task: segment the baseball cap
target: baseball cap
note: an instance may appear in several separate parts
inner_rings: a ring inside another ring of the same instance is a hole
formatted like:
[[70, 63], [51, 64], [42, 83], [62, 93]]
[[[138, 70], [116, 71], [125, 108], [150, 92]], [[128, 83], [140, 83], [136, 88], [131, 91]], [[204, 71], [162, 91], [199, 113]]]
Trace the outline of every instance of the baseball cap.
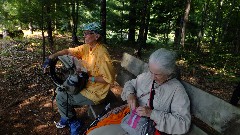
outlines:
[[100, 23], [96, 22], [92, 22], [92, 23], [85, 24], [83, 25], [83, 29], [81, 30], [87, 30], [92, 31], [98, 34], [101, 34], [101, 30], [102, 31]]

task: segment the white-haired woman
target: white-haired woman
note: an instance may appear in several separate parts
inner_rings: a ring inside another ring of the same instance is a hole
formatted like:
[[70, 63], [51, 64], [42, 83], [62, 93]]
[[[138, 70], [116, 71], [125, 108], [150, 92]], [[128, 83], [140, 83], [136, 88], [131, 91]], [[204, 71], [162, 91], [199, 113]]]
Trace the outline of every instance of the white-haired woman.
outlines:
[[[131, 109], [136, 111], [137, 115], [147, 117], [154, 121], [155, 123], [156, 132], [162, 135], [167, 134], [183, 134], [188, 132], [191, 123], [190, 106], [190, 102], [188, 96], [185, 91], [185, 89], [181, 82], [175, 78], [175, 60], [176, 56], [175, 52], [167, 50], [162, 48], [152, 53], [149, 59], [149, 71], [141, 74], [136, 77], [138, 78], [126, 82], [121, 96], [124, 101], [126, 101]], [[119, 133], [124, 134], [128, 134], [124, 131], [118, 126], [114, 125], [114, 126], [109, 125], [111, 128], [111, 130], [105, 130], [104, 134], [106, 135], [114, 130]], [[99, 131], [93, 131], [93, 133], [102, 132], [99, 127]], [[107, 125], [101, 129], [107, 128]], [[153, 95], [153, 89], [155, 92]], [[152, 85], [154, 87], [152, 90]]]

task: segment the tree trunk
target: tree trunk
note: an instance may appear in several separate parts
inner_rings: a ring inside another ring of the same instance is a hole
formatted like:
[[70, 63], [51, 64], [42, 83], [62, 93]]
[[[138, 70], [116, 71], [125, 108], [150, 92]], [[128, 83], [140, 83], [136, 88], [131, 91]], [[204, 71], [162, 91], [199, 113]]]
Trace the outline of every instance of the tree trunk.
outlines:
[[102, 37], [103, 43], [106, 43], [106, 0], [101, 0], [101, 12], [100, 16], [101, 14], [101, 19], [102, 33]]
[[[57, 18], [55, 16], [54, 23], [54, 33], [57, 34], [57, 28], [58, 30], [57, 25]], [[54, 12], [56, 15], [58, 11], [57, 8], [58, 7], [57, 3], [55, 3], [54, 8]]]
[[190, 10], [191, 0], [187, 0], [185, 11], [184, 18], [183, 17], [183, 22], [181, 34], [181, 43], [180, 43], [184, 49], [185, 40], [186, 26], [186, 25], [188, 21], [189, 14]]
[[196, 47], [197, 51], [200, 51], [202, 38], [203, 38], [205, 25], [207, 18], [207, 12], [209, 8], [209, 4], [210, 0], [207, 0], [204, 5], [202, 13], [201, 26], [199, 33], [198, 31], [198, 36], [197, 49]]
[[221, 41], [221, 36], [222, 30], [221, 32], [222, 24], [222, 1], [224, 0], [219, 0], [218, 3], [218, 7], [217, 14], [218, 22], [217, 20], [218, 24], [218, 33], [217, 31], [218, 35], [218, 39], [217, 42], [218, 40], [218, 45], [220, 45]]
[[[222, 40], [225, 39], [225, 35], [226, 37], [228, 33], [231, 28], [230, 29], [231, 25], [229, 28], [230, 22], [234, 21], [231, 19], [235, 17], [232, 17], [234, 16], [236, 17], [235, 21], [237, 22], [234, 24], [240, 24], [238, 23], [239, 21], [239, 17], [237, 17], [236, 16], [239, 16], [240, 11], [238, 7], [236, 6], [240, 4], [235, 2], [237, 1], [235, 0], [233, 0], [232, 3], [231, 9], [228, 14], [227, 17], [227, 19], [223, 22], [225, 22], [223, 26], [222, 24], [222, 35], [221, 35], [222, 37], [221, 38]], [[239, 30], [239, 26], [235, 26], [238, 28], [234, 30], [237, 30], [235, 31], [234, 32], [235, 34], [236, 32], [235, 37], [237, 38], [234, 38], [233, 43], [234, 45], [232, 49], [232, 52], [237, 54], [238, 53], [240, 48], [238, 47], [240, 47], [239, 44], [239, 39], [240, 39], [239, 35], [240, 33], [238, 32]], [[237, 11], [237, 14], [234, 14], [234, 10]], [[231, 31], [232, 32], [233, 34], [233, 31]], [[239, 46], [236, 46], [237, 45]]]
[[147, 26], [146, 21], [146, 15], [148, 0], [143, 0], [142, 3], [142, 7], [139, 9], [143, 9], [140, 11], [141, 17], [140, 26], [138, 38], [137, 42], [138, 42], [139, 47], [136, 53], [136, 56], [139, 58], [141, 58], [141, 52], [144, 47], [146, 43], [146, 40], [144, 39], [146, 24]]
[[176, 21], [176, 26], [174, 38], [174, 45], [176, 49], [178, 47], [180, 43], [180, 40], [181, 36], [180, 38], [181, 34], [180, 36], [182, 26], [182, 22], [183, 22], [181, 18], [182, 18], [181, 15], [179, 15]]
[[219, 26], [219, 17], [220, 13], [219, 15], [220, 11], [220, 4], [221, 0], [218, 0], [217, 9], [215, 14], [216, 14], [215, 18], [213, 22], [212, 31], [212, 37], [211, 44], [213, 47], [216, 43], [216, 37], [217, 29]]
[[146, 45], [146, 43], [148, 34], [149, 24], [151, 12], [151, 4], [153, 0], [149, 0], [149, 2], [147, 4], [147, 8], [146, 21], [144, 35], [144, 39]]
[[[235, 19], [235, 23], [233, 23], [237, 25], [237, 27], [236, 32], [233, 43], [234, 45], [234, 51], [235, 49], [234, 53], [237, 54], [240, 52], [240, 26], [239, 21], [240, 21], [239, 17], [236, 18], [238, 19]], [[236, 6], [235, 9], [237, 10], [238, 11], [234, 14], [237, 14], [235, 16], [239, 16], [240, 10], [239, 8], [236, 9]], [[233, 0], [233, 5], [239, 5], [238, 3], [236, 4], [236, 0]], [[235, 8], [234, 7], [233, 7], [230, 13], [232, 13], [234, 9]]]
[[71, 12], [72, 20], [72, 43], [75, 45], [79, 44], [79, 42], [77, 36], [77, 30], [78, 16], [79, 3], [78, 0], [74, 1], [76, 0], [72, 0], [72, 14]]
[[41, 24], [42, 38], [42, 52], [43, 50], [42, 57], [42, 62], [44, 63], [46, 55], [45, 44], [44, 28], [44, 4], [42, 1], [42, 7], [41, 20], [42, 18], [41, 22], [42, 20]]
[[30, 33], [33, 34], [33, 29], [32, 22], [30, 22], [28, 26], [29, 28]]
[[48, 39], [50, 46], [51, 51], [54, 52], [55, 51], [54, 47], [54, 43], [52, 33], [53, 29], [52, 31], [52, 26], [51, 11], [51, 4], [47, 4], [46, 6], [47, 12], [47, 27]]
[[164, 31], [164, 44], [167, 45], [168, 41], [168, 23], [165, 23], [164, 28], [165, 26]]
[[120, 29], [121, 33], [121, 42], [123, 42], [123, 29], [124, 17], [123, 18], [124, 12], [124, 4], [125, 6], [124, 1], [122, 1], [122, 5], [121, 18], [121, 31]]
[[137, 0], [130, 0], [130, 4], [129, 19], [129, 28], [128, 37], [128, 41], [131, 43], [135, 43], [135, 36], [136, 20], [136, 4]]
[[168, 22], [167, 33], [167, 37], [166, 44], [168, 44], [169, 40], [169, 36], [171, 24], [171, 23], [170, 19]]

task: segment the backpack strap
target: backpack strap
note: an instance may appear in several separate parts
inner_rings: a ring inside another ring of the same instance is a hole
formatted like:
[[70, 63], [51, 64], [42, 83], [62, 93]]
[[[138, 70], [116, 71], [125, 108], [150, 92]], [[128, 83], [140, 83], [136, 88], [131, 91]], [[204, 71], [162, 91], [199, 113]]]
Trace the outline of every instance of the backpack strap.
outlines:
[[149, 106], [152, 110], [154, 109], [153, 104], [153, 103], [155, 92], [154, 86], [155, 80], [153, 80], [153, 81], [150, 93]]

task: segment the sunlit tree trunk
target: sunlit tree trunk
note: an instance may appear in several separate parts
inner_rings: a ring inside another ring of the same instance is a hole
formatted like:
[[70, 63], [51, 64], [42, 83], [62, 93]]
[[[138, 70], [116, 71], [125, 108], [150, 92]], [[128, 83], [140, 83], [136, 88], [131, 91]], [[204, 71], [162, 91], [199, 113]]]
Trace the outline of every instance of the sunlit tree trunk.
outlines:
[[102, 37], [103, 43], [106, 43], [106, 0], [101, 0], [101, 19], [102, 33]]
[[33, 26], [31, 21], [28, 26], [29, 28], [30, 33], [33, 34]]
[[130, 5], [129, 20], [129, 28], [128, 37], [128, 41], [131, 43], [135, 43], [135, 35], [136, 21], [136, 4], [137, 0], [130, 0]]
[[181, 43], [182, 47], [184, 47], [185, 41], [186, 26], [186, 25], [188, 21], [189, 14], [190, 10], [191, 0], [187, 0], [185, 11], [185, 13], [183, 19], [183, 23], [181, 33], [181, 40], [180, 45]]

